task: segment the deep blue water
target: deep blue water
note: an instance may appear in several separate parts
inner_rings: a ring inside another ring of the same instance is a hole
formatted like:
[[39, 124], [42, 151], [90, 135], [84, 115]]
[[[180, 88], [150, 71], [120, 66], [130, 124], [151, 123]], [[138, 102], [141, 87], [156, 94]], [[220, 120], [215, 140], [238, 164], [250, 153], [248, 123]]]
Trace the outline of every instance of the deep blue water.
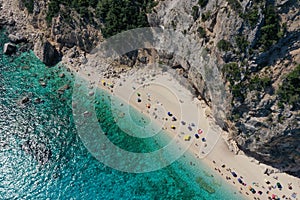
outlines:
[[[36, 58], [32, 52], [23, 53], [15, 58], [3, 55], [1, 50], [0, 57], [0, 199], [208, 199], [242, 199], [242, 197], [234, 194], [235, 190], [225, 184], [219, 177], [190, 155], [186, 154], [169, 166], [157, 171], [136, 174], [118, 171], [106, 166], [93, 157], [85, 147], [78, 134], [74, 123], [72, 109], [72, 96], [74, 77], [63, 67], [57, 66], [49, 68], [45, 66]], [[108, 138], [120, 147], [133, 152], [150, 152], [164, 145], [163, 139], [160, 143], [153, 142], [161, 138], [136, 139], [128, 136], [113, 123], [111, 110], [107, 109], [109, 101], [106, 93], [99, 91], [96, 98], [99, 102], [96, 107], [99, 122], [107, 133]], [[50, 158], [41, 161], [43, 153], [36, 150], [26, 151], [23, 146], [28, 143], [36, 143]], [[27, 95], [30, 101], [24, 105], [20, 105], [20, 100]], [[7, 40], [4, 34], [0, 34], [0, 47]], [[68, 84], [70, 88], [61, 93], [57, 90]], [[211, 194], [207, 190], [206, 183], [216, 191]], [[132, 110], [132, 115], [141, 118], [138, 113]], [[62, 79], [58, 76], [62, 73], [66, 74]], [[46, 85], [42, 86], [43, 81]]]

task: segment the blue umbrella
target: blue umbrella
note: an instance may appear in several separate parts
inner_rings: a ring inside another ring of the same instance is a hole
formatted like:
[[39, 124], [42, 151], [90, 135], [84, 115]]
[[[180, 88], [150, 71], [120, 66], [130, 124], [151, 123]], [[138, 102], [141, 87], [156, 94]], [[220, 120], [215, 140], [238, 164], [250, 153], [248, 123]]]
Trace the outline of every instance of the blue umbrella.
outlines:
[[234, 176], [232, 177], [237, 177], [237, 174], [235, 172], [231, 172], [231, 174]]

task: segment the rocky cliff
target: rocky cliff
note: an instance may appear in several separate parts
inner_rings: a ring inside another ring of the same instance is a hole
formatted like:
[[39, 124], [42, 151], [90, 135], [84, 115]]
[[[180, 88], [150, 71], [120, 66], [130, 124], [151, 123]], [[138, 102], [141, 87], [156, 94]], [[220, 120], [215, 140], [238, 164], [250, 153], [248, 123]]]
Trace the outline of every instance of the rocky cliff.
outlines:
[[[202, 62], [194, 63], [190, 57], [182, 57], [180, 51], [171, 53], [140, 50], [125, 56], [119, 61], [130, 66], [153, 59], [153, 62], [162, 62], [173, 68], [191, 83], [197, 94], [202, 99], [212, 108], [214, 117], [219, 125], [226, 131], [230, 133], [229, 143], [238, 145], [241, 150], [263, 162], [271, 165], [279, 169], [300, 177], [300, 133], [299, 90], [295, 89], [291, 100], [283, 95], [288, 90], [283, 90], [283, 85], [287, 83], [289, 74], [293, 73], [300, 62], [300, 12], [299, 1], [295, 0], [254, 1], [246, 0], [221, 0], [217, 1], [197, 0], [164, 0], [159, 2], [148, 15], [148, 21], [151, 26], [174, 30], [183, 33], [198, 43], [197, 47], [190, 50], [198, 49]], [[0, 22], [13, 36], [22, 38], [33, 44], [40, 40], [50, 48], [54, 48], [61, 53], [73, 60], [89, 52], [97, 43], [103, 39], [99, 28], [85, 20], [73, 9], [60, 5], [60, 14], [52, 19], [51, 27], [48, 25], [45, 19], [49, 1], [34, 1], [32, 13], [28, 12], [23, 1], [18, 0], [8, 1], [0, 0], [1, 10]], [[73, 18], [68, 19], [64, 13], [70, 13]], [[297, 77], [292, 80], [298, 83]], [[48, 47], [43, 49], [48, 52]], [[31, 44], [26, 48], [32, 48]]]

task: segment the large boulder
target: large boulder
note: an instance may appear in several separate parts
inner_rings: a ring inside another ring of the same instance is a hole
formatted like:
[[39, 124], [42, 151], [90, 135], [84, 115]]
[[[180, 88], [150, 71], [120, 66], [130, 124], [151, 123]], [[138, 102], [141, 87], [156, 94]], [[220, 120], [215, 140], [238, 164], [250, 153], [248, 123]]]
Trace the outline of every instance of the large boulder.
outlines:
[[40, 40], [37, 41], [34, 47], [34, 52], [37, 57], [46, 65], [49, 66], [53, 66], [57, 64], [61, 59], [61, 55], [60, 54], [56, 49], [55, 47], [51, 45], [49, 41], [40, 39]]
[[11, 43], [5, 43], [4, 45], [3, 52], [8, 55], [10, 55], [16, 52], [17, 47], [15, 47], [17, 46]]
[[8, 37], [11, 42], [15, 43], [19, 43], [26, 42], [27, 41], [26, 37], [25, 37], [22, 35], [18, 33], [17, 34], [13, 35], [15, 34], [9, 34]]

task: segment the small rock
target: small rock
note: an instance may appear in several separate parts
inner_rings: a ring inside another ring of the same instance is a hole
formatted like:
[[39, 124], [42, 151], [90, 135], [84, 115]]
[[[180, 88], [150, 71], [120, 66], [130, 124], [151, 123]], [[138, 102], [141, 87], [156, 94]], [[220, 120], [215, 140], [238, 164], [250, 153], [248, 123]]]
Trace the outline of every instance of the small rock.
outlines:
[[30, 66], [23, 66], [22, 69], [25, 70], [29, 70], [30, 68]]
[[13, 35], [14, 34], [9, 34], [8, 37], [11, 42], [16, 43], [26, 42], [27, 40], [25, 37], [19, 34]]
[[58, 89], [58, 93], [62, 94], [66, 91], [64, 90], [67, 90], [71, 87], [69, 86], [71, 85], [67, 84]]
[[77, 107], [77, 103], [73, 102], [72, 103], [72, 108], [76, 108]]
[[90, 117], [91, 115], [92, 114], [88, 111], [85, 111], [83, 114], [84, 117]]
[[6, 24], [10, 26], [14, 26], [16, 22], [14, 19], [9, 19]]
[[25, 104], [29, 102], [30, 100], [28, 96], [26, 96], [22, 98], [20, 102], [22, 103], [20, 104]]
[[5, 43], [4, 45], [4, 49], [3, 50], [4, 54], [10, 55], [14, 53], [15, 53], [17, 48], [15, 47], [17, 46], [11, 43]]
[[45, 102], [40, 98], [36, 98], [34, 102], [38, 104]]
[[47, 86], [46, 82], [42, 82], [44, 81], [40, 82], [40, 84], [42, 87], [46, 87]]
[[147, 64], [147, 57], [143, 56], [143, 57], [138, 58], [139, 61], [144, 64]]

